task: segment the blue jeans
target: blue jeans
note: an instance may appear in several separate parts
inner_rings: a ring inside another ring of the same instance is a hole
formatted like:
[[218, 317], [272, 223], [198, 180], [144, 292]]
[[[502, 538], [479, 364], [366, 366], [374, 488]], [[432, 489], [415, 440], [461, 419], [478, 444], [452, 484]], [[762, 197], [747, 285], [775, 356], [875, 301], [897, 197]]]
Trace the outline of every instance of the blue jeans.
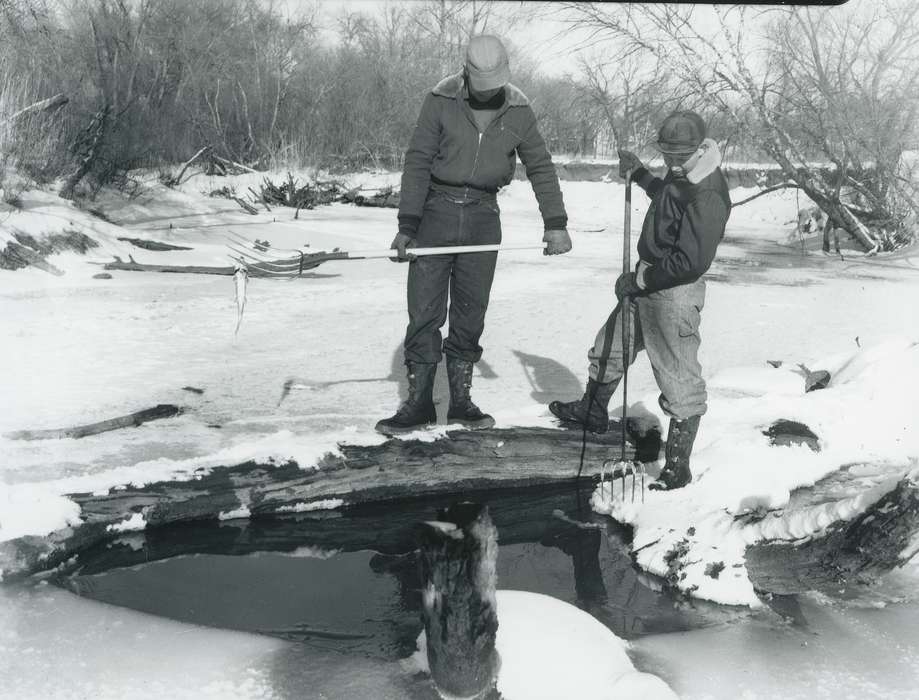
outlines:
[[[484, 329], [484, 322], [497, 260], [497, 252], [484, 252], [449, 255], [435, 255], [419, 257], [409, 264], [407, 299], [409, 320], [404, 343], [406, 363], [439, 363], [443, 354], [476, 363], [483, 353], [479, 341]], [[494, 195], [484, 194], [463, 200], [432, 189], [426, 201], [416, 239], [417, 247], [497, 244], [501, 242], [501, 229], [498, 206]], [[440, 330], [449, 316], [449, 334], [443, 341]]]
[[[661, 392], [659, 403], [665, 414], [678, 420], [704, 414], [707, 409], [707, 394], [698, 357], [700, 343], [699, 324], [705, 297], [705, 281], [701, 280], [638, 297], [631, 301], [629, 366], [642, 349], [647, 352], [656, 381]], [[597, 334], [593, 347], [588, 351], [590, 376], [597, 381], [605, 383], [619, 380], [623, 373], [621, 304], [615, 308], [607, 321]]]

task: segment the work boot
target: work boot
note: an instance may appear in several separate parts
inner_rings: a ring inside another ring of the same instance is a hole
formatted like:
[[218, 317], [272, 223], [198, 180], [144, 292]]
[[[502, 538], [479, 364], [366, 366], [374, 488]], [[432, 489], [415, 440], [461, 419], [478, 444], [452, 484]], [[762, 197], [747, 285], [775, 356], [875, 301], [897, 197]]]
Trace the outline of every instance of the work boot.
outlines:
[[376, 431], [386, 435], [406, 433], [426, 427], [437, 422], [436, 410], [433, 401], [433, 394], [434, 382], [437, 364], [407, 363], [409, 392], [407, 400], [403, 403], [392, 417], [379, 421], [375, 427]]
[[606, 433], [609, 428], [608, 404], [618, 385], [618, 380], [607, 383], [601, 383], [589, 378], [586, 390], [581, 399], [569, 402], [552, 401], [548, 406], [551, 413], [565, 423], [571, 423], [595, 433]]
[[481, 429], [493, 427], [495, 422], [491, 416], [482, 412], [471, 399], [470, 394], [472, 380], [473, 366], [472, 362], [448, 356], [446, 362], [450, 394], [450, 405], [447, 418], [448, 423], [458, 423], [472, 429]]
[[671, 490], [681, 488], [688, 484], [692, 478], [689, 463], [694, 441], [697, 433], [701, 416], [694, 416], [680, 421], [671, 418], [665, 452], [665, 465], [656, 481], [648, 486], [652, 490]]

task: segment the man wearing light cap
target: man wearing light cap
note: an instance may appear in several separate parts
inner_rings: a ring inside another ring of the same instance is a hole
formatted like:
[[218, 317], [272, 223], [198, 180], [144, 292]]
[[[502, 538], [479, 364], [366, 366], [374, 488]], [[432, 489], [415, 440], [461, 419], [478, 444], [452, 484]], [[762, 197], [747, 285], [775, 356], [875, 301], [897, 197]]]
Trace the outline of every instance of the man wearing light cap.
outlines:
[[720, 168], [721, 157], [715, 140], [706, 138], [706, 125], [698, 113], [683, 110], [666, 117], [659, 131], [657, 146], [669, 170], [663, 178], [654, 177], [631, 151], [619, 150], [621, 177], [629, 171], [651, 199], [638, 243], [639, 262], [635, 271], [623, 271], [615, 285], [618, 303], [588, 353], [590, 364], [587, 389], [581, 399], [565, 403], [556, 400], [549, 405], [550, 411], [563, 421], [603, 433], [609, 428], [608, 405], [623, 373], [621, 304], [631, 303], [629, 365], [641, 349], [646, 350], [660, 391], [659, 404], [670, 420], [664, 467], [651, 489], [664, 490], [679, 488], [692, 481], [689, 459], [701, 417], [706, 411], [707, 394], [698, 358], [700, 313], [705, 300], [705, 283], [701, 276], [709, 269], [724, 233], [731, 206], [727, 184]]
[[[510, 82], [507, 52], [497, 36], [474, 36], [468, 44], [464, 71], [441, 80], [425, 98], [404, 160], [397, 234], [392, 244], [401, 260], [410, 259], [407, 288], [409, 322], [403, 346], [409, 381], [409, 397], [392, 417], [380, 421], [375, 428], [385, 434], [405, 433], [436, 422], [433, 394], [435, 370], [445, 354], [451, 398], [447, 421], [478, 429], [492, 426], [495, 422], [472, 402], [470, 395], [473, 366], [482, 356], [480, 341], [498, 253], [484, 252], [411, 258], [411, 247], [499, 244], [502, 238], [496, 193], [513, 179], [518, 155], [536, 196], [543, 221], [547, 255], [565, 254], [572, 246], [566, 229], [567, 217], [555, 169], [526, 96]], [[449, 334], [444, 341], [439, 331], [449, 316]]]

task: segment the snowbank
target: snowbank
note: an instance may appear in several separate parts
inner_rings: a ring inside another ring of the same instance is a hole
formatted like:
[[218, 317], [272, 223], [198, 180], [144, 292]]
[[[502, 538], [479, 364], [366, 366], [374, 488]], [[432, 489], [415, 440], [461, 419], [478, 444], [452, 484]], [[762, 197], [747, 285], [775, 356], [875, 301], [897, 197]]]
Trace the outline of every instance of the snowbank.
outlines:
[[[641, 698], [645, 700], [674, 700], [678, 697], [663, 681], [653, 675], [636, 671], [626, 652], [629, 645], [589, 614], [569, 604], [546, 595], [522, 591], [498, 590], [496, 594], [498, 625], [496, 647], [500, 660], [496, 689], [506, 700], [554, 700], [575, 695], [594, 700], [616, 700], [622, 698]], [[428, 671], [425, 635], [423, 630], [418, 640], [418, 651], [404, 664], [408, 672]]]
[[[726, 604], [759, 605], [743, 564], [746, 546], [769, 539], [797, 540], [820, 537], [828, 525], [838, 519], [848, 519], [870, 507], [899, 480], [912, 472], [919, 478], [919, 405], [909, 388], [919, 386], [919, 342], [896, 337], [872, 346], [808, 362], [809, 369], [827, 369], [833, 376], [827, 389], [804, 393], [804, 371], [795, 365], [723, 371], [710, 381], [709, 411], [702, 421], [692, 461], [694, 480], [687, 488], [671, 492], [647, 492], [644, 503], [612, 497], [608, 486], [593, 495], [594, 508], [634, 527], [637, 563], [653, 574], [673, 577], [679, 588], [696, 596]], [[846, 465], [853, 476], [851, 491], [830, 502], [801, 509], [788, 507], [792, 490], [809, 486]], [[820, 437], [819, 453], [804, 446], [772, 446], [762, 431], [780, 417], [804, 423]], [[664, 426], [664, 418], [650, 396], [643, 407], [657, 412]]]

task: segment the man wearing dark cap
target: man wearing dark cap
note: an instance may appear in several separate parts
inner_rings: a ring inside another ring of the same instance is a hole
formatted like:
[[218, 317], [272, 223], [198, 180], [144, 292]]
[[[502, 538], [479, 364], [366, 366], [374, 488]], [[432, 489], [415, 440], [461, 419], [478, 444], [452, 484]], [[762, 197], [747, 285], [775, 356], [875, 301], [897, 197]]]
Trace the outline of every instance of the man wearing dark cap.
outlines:
[[[392, 417], [380, 421], [375, 428], [386, 435], [407, 432], [437, 422], [432, 393], [436, 368], [445, 353], [450, 392], [448, 421], [474, 428], [492, 427], [494, 420], [475, 405], [470, 396], [473, 366], [482, 356], [480, 341], [498, 253], [482, 252], [411, 257], [410, 248], [496, 244], [502, 240], [496, 193], [512, 180], [519, 155], [536, 196], [544, 224], [545, 254], [556, 255], [570, 251], [571, 243], [566, 229], [567, 217], [555, 169], [526, 96], [511, 83], [506, 50], [497, 37], [484, 35], [469, 40], [464, 71], [444, 79], [426, 96], [405, 157], [398, 220], [398, 232], [392, 244], [400, 260], [410, 259], [407, 288], [409, 323], [403, 344], [409, 384], [409, 397]], [[443, 341], [440, 330], [449, 315], [449, 335]]]
[[[587, 390], [580, 400], [564, 403], [556, 400], [549, 405], [550, 411], [563, 421], [603, 433], [609, 426], [608, 405], [624, 371], [624, 360], [631, 364], [640, 350], [646, 350], [660, 391], [659, 404], [670, 420], [663, 470], [651, 489], [666, 490], [683, 487], [692, 479], [689, 460], [701, 416], [705, 413], [707, 396], [698, 358], [700, 313], [704, 305], [705, 283], [701, 276], [709, 269], [724, 233], [731, 206], [727, 184], [720, 168], [721, 157], [716, 142], [707, 138], [704, 120], [695, 112], [683, 111], [669, 115], [661, 126], [657, 145], [669, 170], [663, 179], [653, 176], [632, 152], [619, 150], [621, 177], [629, 171], [651, 199], [638, 243], [639, 262], [635, 271], [623, 271], [614, 288], [619, 301], [588, 353], [590, 363]], [[623, 303], [631, 303], [629, 358], [623, 358], [620, 308]]]

